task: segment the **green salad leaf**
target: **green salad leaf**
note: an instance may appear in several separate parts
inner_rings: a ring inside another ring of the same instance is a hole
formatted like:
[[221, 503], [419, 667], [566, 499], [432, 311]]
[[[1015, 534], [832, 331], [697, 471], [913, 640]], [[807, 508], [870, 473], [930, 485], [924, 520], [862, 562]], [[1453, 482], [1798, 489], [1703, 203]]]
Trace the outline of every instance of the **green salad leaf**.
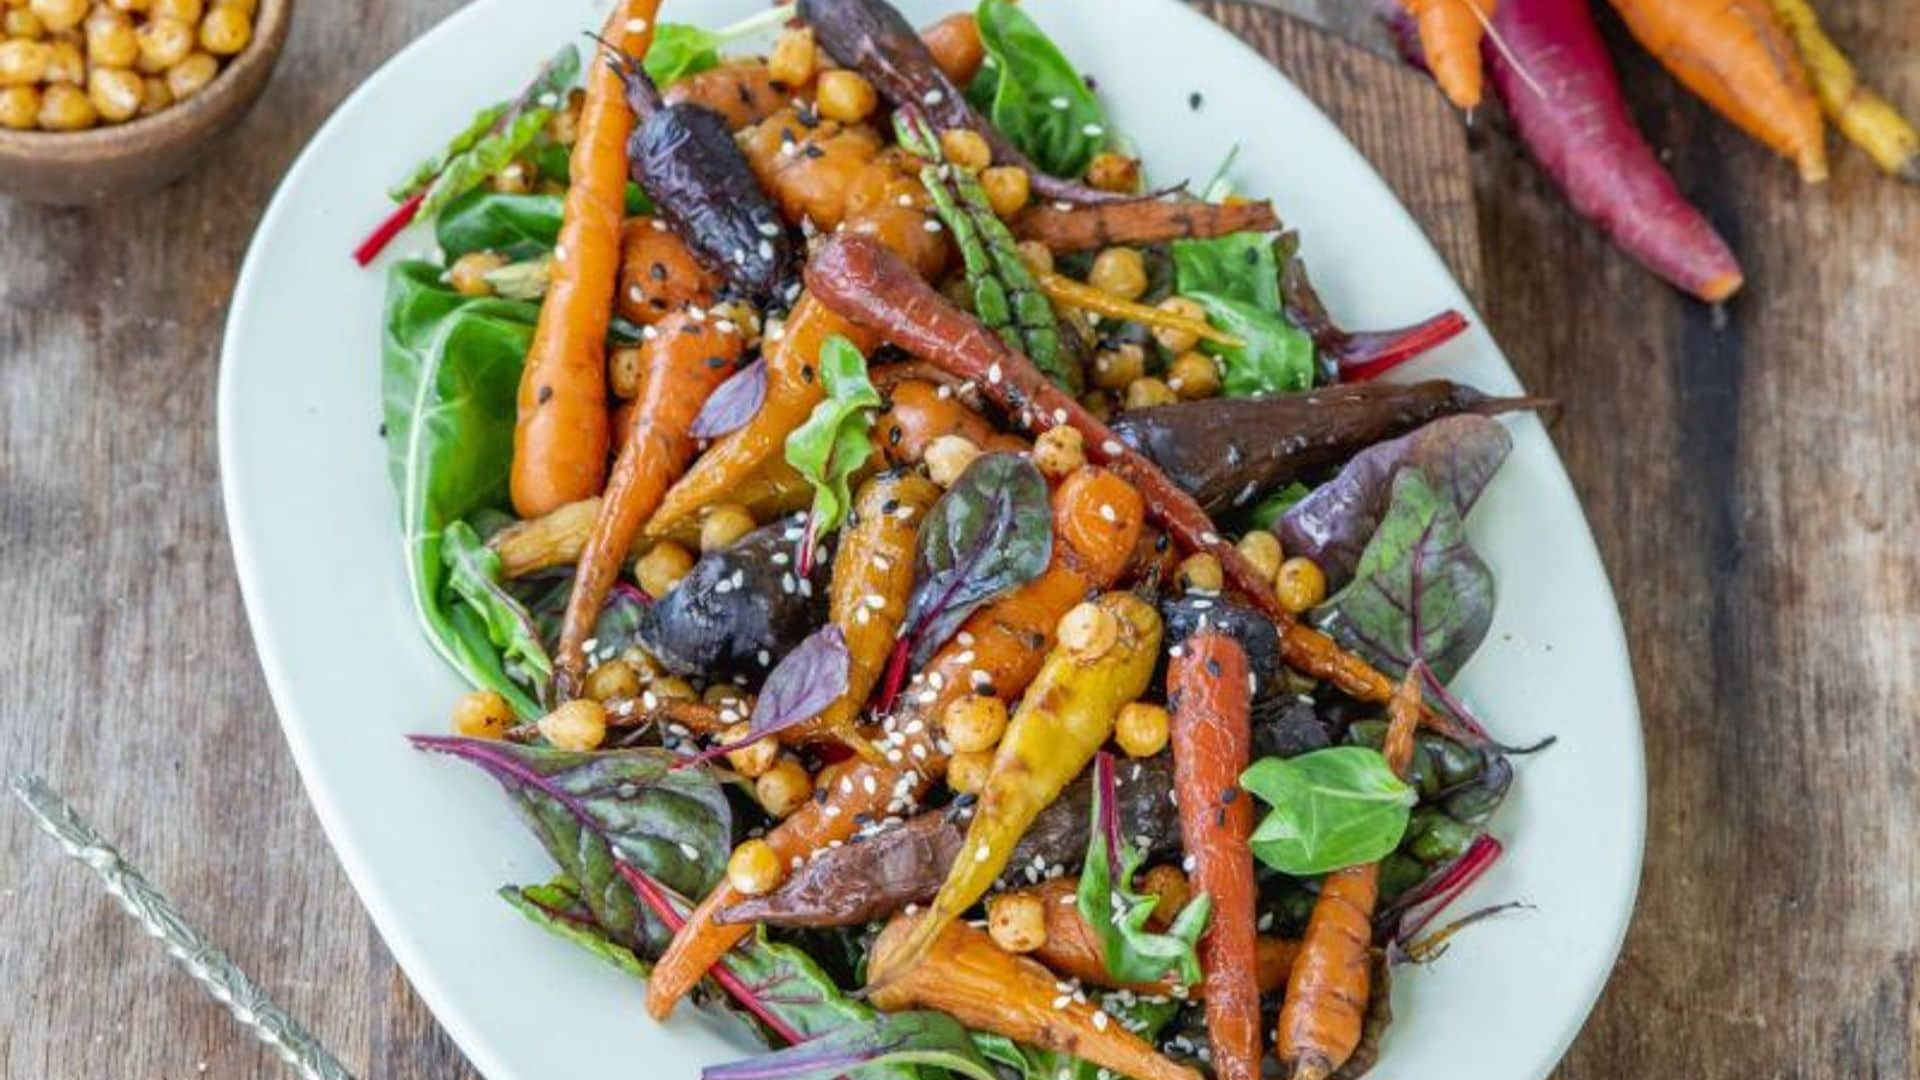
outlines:
[[416, 615], [435, 650], [473, 685], [501, 692], [524, 718], [538, 716], [541, 710], [530, 693], [509, 674], [486, 621], [466, 602], [454, 603], [445, 548], [446, 530], [483, 512], [507, 509], [519, 377], [538, 313], [535, 305], [491, 298], [464, 298], [440, 282], [441, 269], [426, 262], [401, 262], [389, 274], [383, 336], [383, 408], [391, 479], [400, 498], [404, 553]]
[[1264, 233], [1242, 232], [1213, 238], [1176, 240], [1170, 246], [1177, 292], [1186, 295], [1205, 293], [1252, 306], [1264, 312], [1279, 314], [1283, 309], [1280, 288], [1280, 268], [1272, 238]]
[[420, 165], [390, 193], [399, 202], [425, 191], [417, 216], [431, 220], [455, 198], [481, 185], [486, 179], [529, 150], [550, 119], [563, 96], [579, 77], [580, 61], [577, 50], [569, 44], [554, 54], [514, 100], [485, 108], [438, 153]]
[[1377, 861], [1394, 851], [1405, 832], [1418, 792], [1396, 776], [1380, 752], [1364, 746], [1340, 746], [1318, 750], [1290, 758], [1267, 758], [1254, 763], [1241, 776], [1241, 786], [1274, 808], [1250, 837], [1253, 853], [1270, 867], [1298, 877], [1310, 876]]
[[1211, 898], [1202, 892], [1183, 907], [1164, 934], [1149, 930], [1146, 925], [1159, 900], [1154, 896], [1137, 893], [1131, 884], [1146, 856], [1125, 837], [1119, 821], [1117, 791], [1112, 755], [1104, 751], [1096, 756], [1088, 849], [1077, 888], [1076, 905], [1101, 942], [1108, 972], [1121, 983], [1150, 983], [1175, 970], [1185, 985], [1197, 985], [1203, 977], [1195, 946], [1210, 918]]
[[448, 525], [442, 536], [442, 553], [450, 589], [480, 623], [503, 662], [505, 673], [518, 684], [530, 685], [542, 693], [550, 680], [553, 666], [533, 615], [508, 591], [503, 580], [499, 555], [484, 544], [469, 522], [461, 521]]
[[1296, 480], [1262, 498], [1250, 510], [1250, 521], [1257, 529], [1272, 530], [1283, 519], [1290, 509], [1307, 498], [1314, 490]]
[[[971, 1033], [974, 1043], [988, 1060], [1009, 1071], [1020, 1080], [1117, 1080], [1117, 1074], [1088, 1061], [1057, 1051], [1046, 1050], [1016, 1042], [1001, 1035], [977, 1031]], [[1130, 994], [1106, 994], [1101, 1001], [1101, 1007], [1115, 1023], [1149, 1041], [1154, 1041], [1180, 1011], [1183, 1003], [1167, 997], [1142, 996]]]
[[[515, 260], [530, 260], [550, 252], [558, 238], [564, 209], [563, 194], [505, 194], [482, 190], [470, 192], [453, 201], [435, 221], [436, 242], [450, 260], [474, 251], [493, 251]], [[626, 211], [630, 215], [648, 213], [652, 206], [636, 184], [628, 183]]]
[[617, 941], [600, 926], [582, 898], [576, 885], [563, 877], [544, 885], [502, 887], [497, 894], [506, 902], [535, 924], [564, 939], [571, 941], [617, 969], [643, 979], [651, 974], [652, 965], [629, 947]]
[[1310, 337], [1287, 321], [1284, 315], [1237, 299], [1207, 292], [1186, 292], [1188, 297], [1200, 303], [1206, 310], [1209, 322], [1244, 342], [1239, 347], [1204, 343], [1206, 350], [1219, 357], [1225, 370], [1221, 388], [1226, 396], [1240, 397], [1310, 390], [1316, 378], [1315, 351]]
[[718, 66], [720, 62], [719, 50], [726, 42], [786, 23], [794, 14], [794, 5], [786, 4], [751, 16], [725, 27], [713, 29], [687, 24], [662, 22], [656, 26], [652, 42], [643, 61], [644, 71], [658, 87], [664, 88], [672, 83]]
[[1451, 680], [1478, 648], [1490, 628], [1496, 596], [1492, 572], [1469, 544], [1464, 520], [1452, 497], [1437, 490], [1420, 468], [1407, 468], [1395, 474], [1389, 507], [1363, 552], [1352, 580], [1311, 615], [1316, 625], [1397, 679], [1417, 660], [1423, 660], [1443, 683]]
[[734, 1063], [702, 1069], [702, 1080], [826, 1080], [885, 1067], [929, 1066], [972, 1080], [1001, 1080], [974, 1044], [967, 1029], [947, 1015], [930, 1010], [878, 1014], [865, 1023], [847, 1025], [804, 1043]]
[[967, 93], [970, 102], [1042, 170], [1056, 176], [1077, 177], [1083, 174], [1095, 155], [1108, 145], [1110, 128], [1104, 109], [1083, 78], [1054, 43], [1025, 12], [1009, 0], [982, 0], [975, 15], [987, 58]]
[[785, 445], [785, 460], [807, 479], [814, 491], [810, 522], [810, 537], [824, 537], [840, 524], [851, 505], [849, 478], [868, 458], [873, 450], [869, 434], [881, 398], [868, 379], [865, 359], [848, 338], [834, 334], [822, 344], [817, 365], [825, 396], [815, 407], [808, 419], [788, 436]]
[[404, 201], [428, 187], [452, 159], [470, 150], [491, 132], [494, 127], [506, 114], [509, 103], [501, 102], [484, 107], [476, 113], [467, 126], [459, 132], [438, 152], [418, 164], [405, 180], [389, 189], [388, 195], [396, 201]]

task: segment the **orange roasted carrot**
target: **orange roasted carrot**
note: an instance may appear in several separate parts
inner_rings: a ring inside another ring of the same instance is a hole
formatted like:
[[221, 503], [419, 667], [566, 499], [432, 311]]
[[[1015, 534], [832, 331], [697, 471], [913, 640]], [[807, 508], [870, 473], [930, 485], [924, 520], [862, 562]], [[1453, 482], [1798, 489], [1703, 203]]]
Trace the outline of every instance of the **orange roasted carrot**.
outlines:
[[[513, 505], [521, 518], [531, 518], [600, 492], [606, 475], [609, 444], [605, 349], [618, 271], [628, 169], [626, 144], [634, 124], [621, 77], [609, 65], [590, 64], [560, 231], [554, 250], [554, 265], [520, 383], [510, 487]], [[658, 0], [621, 0], [608, 20], [602, 37], [630, 55], [644, 56], [650, 44]]]
[[640, 325], [653, 325], [687, 304], [710, 306], [724, 279], [701, 264], [680, 236], [657, 217], [643, 216], [628, 220], [622, 230], [619, 287], [614, 301], [621, 316]]
[[1480, 47], [1487, 19], [1493, 12], [1497, 0], [1400, 0], [1402, 8], [1415, 20], [1424, 57], [1437, 82], [1456, 107], [1468, 110], [1477, 108], [1481, 102], [1484, 88], [1484, 73], [1481, 62]]
[[[1088, 466], [1068, 476], [1053, 494], [1055, 545], [1049, 567], [1036, 579], [975, 612], [929, 662], [906, 695], [879, 742], [889, 751], [886, 762], [851, 761], [818, 786], [825, 796], [808, 802], [764, 837], [784, 865], [855, 833], [860, 818], [902, 811], [944, 773], [937, 722], [949, 704], [967, 693], [990, 694], [1008, 702], [1016, 701], [1041, 668], [1060, 618], [1091, 591], [1109, 587], [1126, 565], [1141, 528], [1143, 509], [1138, 493], [1108, 470]], [[648, 983], [648, 1009], [662, 1020], [721, 956], [751, 932], [752, 926], [717, 923], [715, 915], [743, 898], [724, 879], [703, 899], [657, 963]]]
[[[1341, 1067], [1359, 1044], [1370, 998], [1372, 919], [1378, 893], [1378, 863], [1346, 868], [1326, 875], [1293, 966], [1276, 1031], [1277, 1052], [1295, 1080], [1323, 1080]], [[1404, 779], [1410, 764], [1414, 737], [1422, 710], [1418, 664], [1395, 692], [1389, 708], [1390, 724], [1382, 751], [1390, 767]]]
[[1194, 891], [1211, 897], [1213, 916], [1198, 946], [1206, 987], [1205, 1017], [1217, 1080], [1258, 1080], [1263, 1049], [1257, 957], [1257, 889], [1249, 840], [1254, 824], [1251, 800], [1239, 787], [1239, 776], [1251, 764], [1251, 691], [1249, 659], [1235, 637], [1209, 630], [1175, 645], [1168, 673], [1168, 702], [1173, 714], [1172, 742], [1182, 839], [1192, 865], [1188, 875]]
[[919, 463], [929, 445], [941, 436], [956, 435], [965, 438], [986, 451], [1003, 450], [1017, 452], [1029, 449], [1027, 442], [1017, 436], [1002, 432], [943, 388], [922, 380], [908, 378], [883, 391], [889, 406], [877, 419], [875, 428], [881, 448], [889, 462], [896, 465]]
[[583, 644], [592, 636], [605, 599], [646, 519], [652, 514], [670, 483], [684, 470], [697, 445], [689, 429], [709, 395], [733, 370], [746, 345], [739, 331], [683, 310], [668, 317], [643, 347], [641, 389], [587, 544], [582, 550], [562, 626], [556, 661], [556, 684], [563, 699], [579, 688], [586, 666]]
[[1084, 251], [1117, 244], [1151, 244], [1186, 238], [1209, 238], [1242, 231], [1271, 231], [1281, 227], [1271, 202], [1206, 203], [1197, 201], [1143, 200], [1064, 207], [1048, 204], [1032, 206], [1012, 222], [1018, 238], [1039, 242], [1055, 253]]
[[1767, 0], [1611, 0], [1635, 38], [1683, 84], [1743, 130], [1796, 163], [1803, 180], [1815, 184], [1828, 176], [1823, 117], [1793, 42], [1776, 21]]

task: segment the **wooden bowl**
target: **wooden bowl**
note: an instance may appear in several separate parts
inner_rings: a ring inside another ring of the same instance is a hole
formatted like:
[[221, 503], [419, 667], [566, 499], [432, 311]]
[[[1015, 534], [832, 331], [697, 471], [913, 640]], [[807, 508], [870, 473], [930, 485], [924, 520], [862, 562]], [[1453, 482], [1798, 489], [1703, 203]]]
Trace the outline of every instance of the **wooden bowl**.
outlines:
[[228, 61], [209, 84], [193, 96], [162, 111], [123, 123], [75, 132], [14, 131], [0, 128], [0, 194], [30, 202], [59, 205], [84, 205], [151, 191], [177, 178], [202, 159], [205, 145], [238, 122], [258, 97], [281, 55], [292, 16], [293, 0], [262, 0], [256, 13], [253, 37], [244, 50]]

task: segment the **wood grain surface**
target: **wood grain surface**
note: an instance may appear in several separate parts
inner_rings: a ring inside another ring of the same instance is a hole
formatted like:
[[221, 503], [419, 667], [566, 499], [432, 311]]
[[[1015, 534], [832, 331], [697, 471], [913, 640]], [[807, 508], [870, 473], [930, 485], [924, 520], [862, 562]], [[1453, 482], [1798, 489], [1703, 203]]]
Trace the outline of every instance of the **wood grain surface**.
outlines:
[[[1469, 137], [1422, 78], [1267, 13], [1207, 4], [1330, 112], [1407, 202], [1472, 293], [1530, 389], [1568, 403], [1554, 434], [1589, 514], [1626, 618], [1646, 724], [1651, 791], [1647, 862], [1638, 915], [1614, 979], [1558, 1076], [1903, 1077], [1920, 1071], [1920, 854], [1914, 723], [1920, 716], [1920, 425], [1920, 191], [1884, 181], [1856, 151], [1838, 150], [1833, 182], [1813, 190], [1682, 93], [1605, 20], [1642, 123], [1685, 189], [1730, 237], [1748, 269], [1749, 291], [1722, 314], [1682, 300], [1620, 257], [1574, 216], [1493, 121]], [[251, 230], [278, 177], [325, 115], [377, 64], [457, 5], [453, 0], [302, 0], [289, 50], [259, 110], [188, 179], [143, 201], [79, 212], [0, 204], [0, 768], [41, 770], [363, 1078], [475, 1076], [408, 988], [355, 900], [300, 790], [248, 642], [221, 517], [213, 422], [216, 358], [230, 286]], [[96, 886], [10, 806], [0, 812], [0, 1075], [10, 1078], [278, 1078], [284, 1071], [172, 968]], [[1828, 24], [1889, 96], [1920, 110], [1920, 0], [1830, 0]]]

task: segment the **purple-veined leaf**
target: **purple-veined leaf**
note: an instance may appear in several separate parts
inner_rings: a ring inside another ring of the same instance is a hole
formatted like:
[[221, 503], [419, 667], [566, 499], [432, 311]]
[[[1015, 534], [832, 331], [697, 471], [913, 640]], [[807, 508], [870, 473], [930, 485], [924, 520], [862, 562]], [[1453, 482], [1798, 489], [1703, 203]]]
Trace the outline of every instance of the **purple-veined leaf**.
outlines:
[[799, 1045], [731, 1063], [703, 1068], [701, 1080], [826, 1080], [881, 1066], [907, 1067], [915, 1065], [933, 1066], [975, 1080], [998, 1080], [998, 1075], [977, 1051], [966, 1028], [945, 1014], [931, 1011], [910, 1011], [877, 1015], [867, 1023], [845, 1026]]
[[1177, 969], [1181, 981], [1188, 986], [1199, 984], [1202, 973], [1195, 946], [1211, 917], [1211, 898], [1203, 892], [1186, 903], [1163, 934], [1146, 929], [1158, 901], [1154, 896], [1137, 893], [1131, 884], [1145, 857], [1122, 833], [1114, 761], [1110, 752], [1102, 751], [1095, 756], [1090, 839], [1076, 894], [1077, 906], [1100, 941], [1107, 970], [1121, 983], [1152, 982]]
[[1007, 453], [992, 453], [977, 458], [929, 511], [918, 536], [914, 589], [904, 621], [914, 667], [922, 666], [937, 648], [981, 605], [1039, 576], [1046, 569], [1053, 546], [1052, 514], [1046, 481], [1029, 458]]
[[751, 737], [759, 740], [815, 718], [847, 690], [850, 659], [844, 632], [839, 626], [830, 624], [812, 633], [772, 669], [756, 700], [749, 720]]
[[768, 380], [765, 360], [757, 357], [753, 362], [738, 370], [713, 391], [690, 427], [690, 432], [695, 438], [712, 439], [728, 434], [744, 425], [757, 415], [765, 400]]
[[1445, 493], [1458, 515], [1464, 518], [1509, 453], [1513, 441], [1501, 423], [1483, 416], [1466, 414], [1439, 419], [1405, 435], [1375, 445], [1355, 456], [1336, 477], [1290, 507], [1274, 529], [1287, 553], [1312, 557], [1327, 576], [1331, 588], [1338, 589], [1349, 580], [1369, 541], [1386, 514], [1392, 498], [1394, 478], [1404, 469], [1417, 469], [1435, 490]]

